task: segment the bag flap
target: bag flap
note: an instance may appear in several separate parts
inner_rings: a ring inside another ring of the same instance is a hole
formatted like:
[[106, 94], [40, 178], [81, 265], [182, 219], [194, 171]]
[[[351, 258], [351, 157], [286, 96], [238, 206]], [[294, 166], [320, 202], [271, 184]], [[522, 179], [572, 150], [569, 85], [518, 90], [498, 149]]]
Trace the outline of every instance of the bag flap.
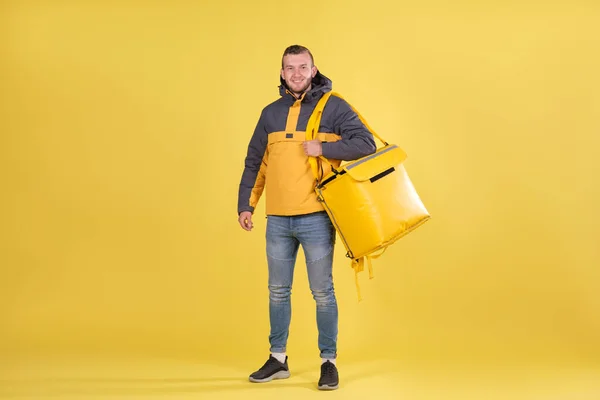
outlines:
[[354, 179], [358, 181], [363, 181], [368, 180], [400, 164], [406, 159], [407, 155], [401, 148], [394, 144], [390, 144], [377, 150], [375, 153], [354, 161], [343, 166], [343, 170], [347, 173]]

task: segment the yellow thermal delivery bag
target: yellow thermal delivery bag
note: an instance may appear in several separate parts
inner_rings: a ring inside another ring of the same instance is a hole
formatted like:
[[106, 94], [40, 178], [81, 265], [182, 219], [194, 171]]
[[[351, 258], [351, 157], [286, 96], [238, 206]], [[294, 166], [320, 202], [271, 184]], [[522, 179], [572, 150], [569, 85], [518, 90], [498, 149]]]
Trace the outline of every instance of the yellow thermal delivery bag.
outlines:
[[[347, 251], [346, 256], [352, 260], [359, 301], [361, 297], [358, 281], [358, 273], [364, 270], [364, 261], [366, 257], [369, 270], [369, 277], [373, 278], [371, 259], [379, 257], [390, 245], [428, 220], [430, 216], [417, 193], [403, 165], [407, 155], [398, 145], [386, 143], [367, 123], [357, 110], [351, 106], [360, 119], [370, 132], [385, 145], [372, 154], [342, 165], [336, 168], [324, 157], [309, 157], [309, 161], [316, 179], [315, 189], [319, 201], [321, 201]], [[342, 98], [340, 94], [329, 91], [321, 98], [309, 120], [306, 132], [306, 140], [316, 139], [321, 116], [326, 103], [331, 95]], [[320, 160], [331, 165], [331, 172], [319, 179]]]

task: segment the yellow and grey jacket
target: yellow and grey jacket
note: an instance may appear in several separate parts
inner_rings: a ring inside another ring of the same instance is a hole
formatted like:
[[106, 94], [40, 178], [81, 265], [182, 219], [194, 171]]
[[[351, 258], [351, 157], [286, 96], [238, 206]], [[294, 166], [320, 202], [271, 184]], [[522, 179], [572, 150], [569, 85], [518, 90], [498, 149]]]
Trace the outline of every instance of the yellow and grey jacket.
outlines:
[[[305, 131], [309, 118], [322, 95], [332, 89], [332, 81], [318, 72], [312, 81], [311, 90], [303, 94], [302, 98], [296, 98], [287, 88], [284, 80], [280, 78], [280, 98], [263, 108], [258, 122], [249, 143], [238, 194], [238, 214], [244, 211], [254, 212], [260, 198], [265, 190], [266, 203], [266, 215], [280, 215], [284, 216], [306, 214], [325, 210], [314, 192], [316, 181], [301, 143], [306, 140]], [[323, 111], [316, 139], [321, 140], [323, 157], [327, 158], [335, 167], [343, 161], [351, 161], [376, 152], [376, 145], [372, 134], [360, 120], [349, 104], [339, 97], [331, 96]], [[322, 177], [331, 171], [327, 163], [320, 163], [320, 173]]]

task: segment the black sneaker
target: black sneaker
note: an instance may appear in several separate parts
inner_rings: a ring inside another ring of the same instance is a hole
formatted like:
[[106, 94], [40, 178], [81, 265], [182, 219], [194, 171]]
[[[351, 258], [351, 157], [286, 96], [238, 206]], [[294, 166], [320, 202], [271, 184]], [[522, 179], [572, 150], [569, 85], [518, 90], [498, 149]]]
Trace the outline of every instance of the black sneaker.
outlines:
[[287, 361], [288, 357], [286, 356], [285, 362], [283, 364], [274, 357], [271, 354], [269, 358], [265, 363], [259, 370], [251, 374], [249, 378], [250, 382], [261, 383], [270, 381], [274, 379], [284, 379], [290, 377], [290, 373], [288, 367]]
[[327, 361], [321, 365], [321, 374], [320, 379], [318, 383], [318, 390], [333, 390], [338, 388], [339, 382], [339, 378], [337, 369], [335, 365], [329, 361]]

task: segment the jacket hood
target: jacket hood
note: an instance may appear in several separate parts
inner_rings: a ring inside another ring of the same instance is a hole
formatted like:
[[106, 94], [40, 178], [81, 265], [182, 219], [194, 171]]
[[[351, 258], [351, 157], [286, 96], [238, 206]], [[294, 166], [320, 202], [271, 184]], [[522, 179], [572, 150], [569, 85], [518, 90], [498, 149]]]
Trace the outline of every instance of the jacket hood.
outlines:
[[[306, 94], [303, 101], [310, 101], [315, 98], [319, 98], [325, 93], [332, 90], [332, 81], [324, 75], [318, 70], [316, 75], [312, 80], [312, 87]], [[283, 78], [282, 78], [280, 74], [280, 83], [279, 90], [282, 97], [287, 95], [286, 90], [289, 89]]]

